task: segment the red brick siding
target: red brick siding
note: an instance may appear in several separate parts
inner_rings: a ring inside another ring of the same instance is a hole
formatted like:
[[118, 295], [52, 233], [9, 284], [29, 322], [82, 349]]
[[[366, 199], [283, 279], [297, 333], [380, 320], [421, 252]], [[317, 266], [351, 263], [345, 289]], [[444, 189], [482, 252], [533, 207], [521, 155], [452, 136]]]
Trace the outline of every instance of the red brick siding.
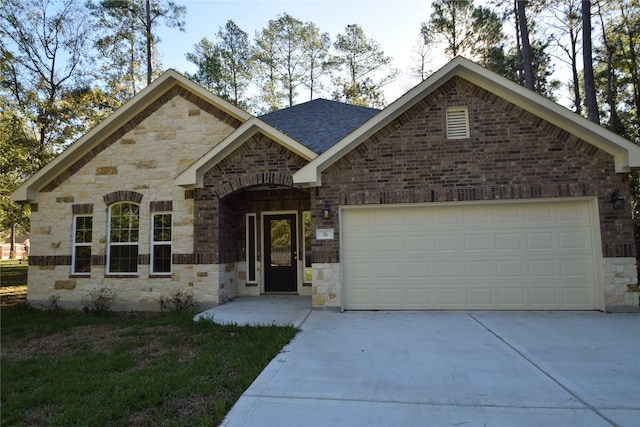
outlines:
[[233, 262], [241, 259], [244, 242], [245, 213], [282, 210], [309, 210], [309, 190], [285, 189], [280, 190], [241, 192], [250, 187], [264, 185], [273, 185], [293, 187], [292, 175], [308, 162], [283, 146], [260, 134], [256, 134], [204, 175], [204, 187], [195, 192], [195, 226], [194, 253], [207, 253], [215, 262]]
[[[314, 217], [319, 217], [326, 199], [335, 209], [339, 205], [350, 205], [512, 199], [583, 196], [598, 196], [604, 257], [636, 256], [629, 208], [614, 212], [609, 201], [610, 193], [617, 187], [629, 201], [629, 187], [626, 174], [616, 174], [612, 156], [523, 110], [460, 78], [454, 78], [324, 171], [318, 197], [313, 203]], [[469, 106], [470, 138], [455, 140], [446, 139], [445, 114], [449, 106]], [[315, 262], [337, 262], [339, 258], [337, 234], [334, 241], [314, 242]], [[339, 229], [336, 217], [324, 223], [323, 227]]]

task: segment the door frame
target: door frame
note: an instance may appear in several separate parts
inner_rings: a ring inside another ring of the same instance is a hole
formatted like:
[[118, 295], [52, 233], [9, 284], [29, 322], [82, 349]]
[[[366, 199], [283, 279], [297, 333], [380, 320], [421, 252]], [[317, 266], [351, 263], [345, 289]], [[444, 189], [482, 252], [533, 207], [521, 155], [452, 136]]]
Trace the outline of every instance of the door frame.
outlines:
[[296, 271], [296, 288], [295, 292], [299, 294], [300, 282], [299, 278], [300, 274], [299, 261], [300, 255], [299, 251], [300, 233], [299, 229], [300, 227], [300, 216], [298, 210], [281, 210], [277, 211], [264, 211], [260, 212], [260, 247], [261, 249], [259, 261], [262, 268], [260, 272], [261, 282], [260, 290], [261, 294], [266, 294], [266, 280], [265, 273], [266, 269], [265, 252], [265, 231], [264, 222], [266, 216], [281, 215], [295, 215], [295, 221], [296, 239], [295, 244], [297, 256], [295, 261]]

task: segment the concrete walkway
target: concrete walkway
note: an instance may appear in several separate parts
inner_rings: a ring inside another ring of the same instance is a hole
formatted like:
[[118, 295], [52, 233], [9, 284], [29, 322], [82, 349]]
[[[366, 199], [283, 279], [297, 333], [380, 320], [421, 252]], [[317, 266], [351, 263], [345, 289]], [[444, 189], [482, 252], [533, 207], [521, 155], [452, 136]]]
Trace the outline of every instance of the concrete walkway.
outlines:
[[210, 319], [219, 324], [235, 324], [241, 326], [261, 326], [268, 325], [300, 327], [312, 310], [310, 297], [292, 296], [278, 296], [241, 297], [198, 314], [193, 319], [197, 321], [202, 318]]
[[267, 367], [237, 402], [223, 422], [224, 426], [583, 426], [636, 426], [640, 417], [640, 315], [584, 312], [349, 312], [312, 311], [302, 325], [302, 331]]

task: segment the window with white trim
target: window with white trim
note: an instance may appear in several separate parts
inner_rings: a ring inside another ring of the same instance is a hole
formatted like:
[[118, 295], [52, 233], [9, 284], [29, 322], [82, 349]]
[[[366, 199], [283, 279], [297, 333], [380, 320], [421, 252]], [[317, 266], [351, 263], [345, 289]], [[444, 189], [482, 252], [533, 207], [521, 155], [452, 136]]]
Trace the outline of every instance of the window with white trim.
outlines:
[[108, 250], [107, 254], [108, 258], [108, 273], [113, 274], [137, 274], [138, 270], [139, 232], [140, 217], [139, 213], [140, 209], [139, 205], [130, 202], [112, 204], [109, 209], [109, 231]]
[[73, 246], [72, 274], [77, 275], [89, 275], [91, 271], [91, 255], [92, 233], [92, 223], [93, 217], [84, 215], [74, 215]]
[[257, 221], [255, 213], [246, 214], [246, 253], [247, 271], [246, 282], [253, 284], [257, 283]]
[[304, 270], [303, 279], [304, 283], [312, 283], [312, 261], [311, 257], [312, 243], [311, 216], [311, 212], [306, 210], [303, 214], [303, 225], [304, 247], [303, 258], [304, 266]]
[[446, 119], [447, 139], [462, 139], [470, 137], [468, 109], [466, 106], [447, 107], [446, 114]]
[[152, 274], [170, 274], [172, 261], [171, 256], [172, 224], [172, 213], [154, 213], [152, 217], [152, 227], [151, 262]]

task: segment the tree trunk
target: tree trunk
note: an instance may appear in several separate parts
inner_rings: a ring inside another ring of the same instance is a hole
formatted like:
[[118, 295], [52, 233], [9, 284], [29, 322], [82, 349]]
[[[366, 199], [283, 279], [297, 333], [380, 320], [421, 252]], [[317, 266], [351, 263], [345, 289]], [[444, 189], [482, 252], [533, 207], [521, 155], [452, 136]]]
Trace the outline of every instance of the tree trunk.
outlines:
[[529, 38], [525, 7], [526, 7], [527, 0], [517, 0], [517, 10], [522, 46], [522, 63], [524, 71], [525, 83], [525, 87], [531, 90], [535, 90], [535, 80], [533, 68], [533, 56]]
[[15, 259], [16, 257], [16, 225], [15, 221], [12, 225], [11, 229], [10, 246], [10, 259]]
[[582, 0], [582, 7], [583, 35], [583, 54], [584, 70], [585, 92], [585, 103], [586, 103], [588, 119], [596, 124], [600, 124], [599, 114], [596, 96], [595, 82], [592, 59], [591, 23], [591, 11], [590, 0]]
[[150, 84], [152, 80], [152, 30], [151, 13], [151, 9], [150, 0], [146, 0], [146, 28], [147, 32], [146, 36], [147, 58], [147, 84]]
[[597, 2], [598, 8], [598, 14], [600, 18], [601, 25], [603, 32], [603, 44], [605, 48], [607, 59], [606, 86], [606, 93], [607, 103], [609, 107], [610, 114], [609, 121], [609, 130], [617, 134], [619, 130], [619, 118], [617, 112], [616, 99], [614, 86], [615, 84], [615, 77], [612, 63], [613, 59], [613, 50], [608, 39], [602, 14], [600, 2]]

